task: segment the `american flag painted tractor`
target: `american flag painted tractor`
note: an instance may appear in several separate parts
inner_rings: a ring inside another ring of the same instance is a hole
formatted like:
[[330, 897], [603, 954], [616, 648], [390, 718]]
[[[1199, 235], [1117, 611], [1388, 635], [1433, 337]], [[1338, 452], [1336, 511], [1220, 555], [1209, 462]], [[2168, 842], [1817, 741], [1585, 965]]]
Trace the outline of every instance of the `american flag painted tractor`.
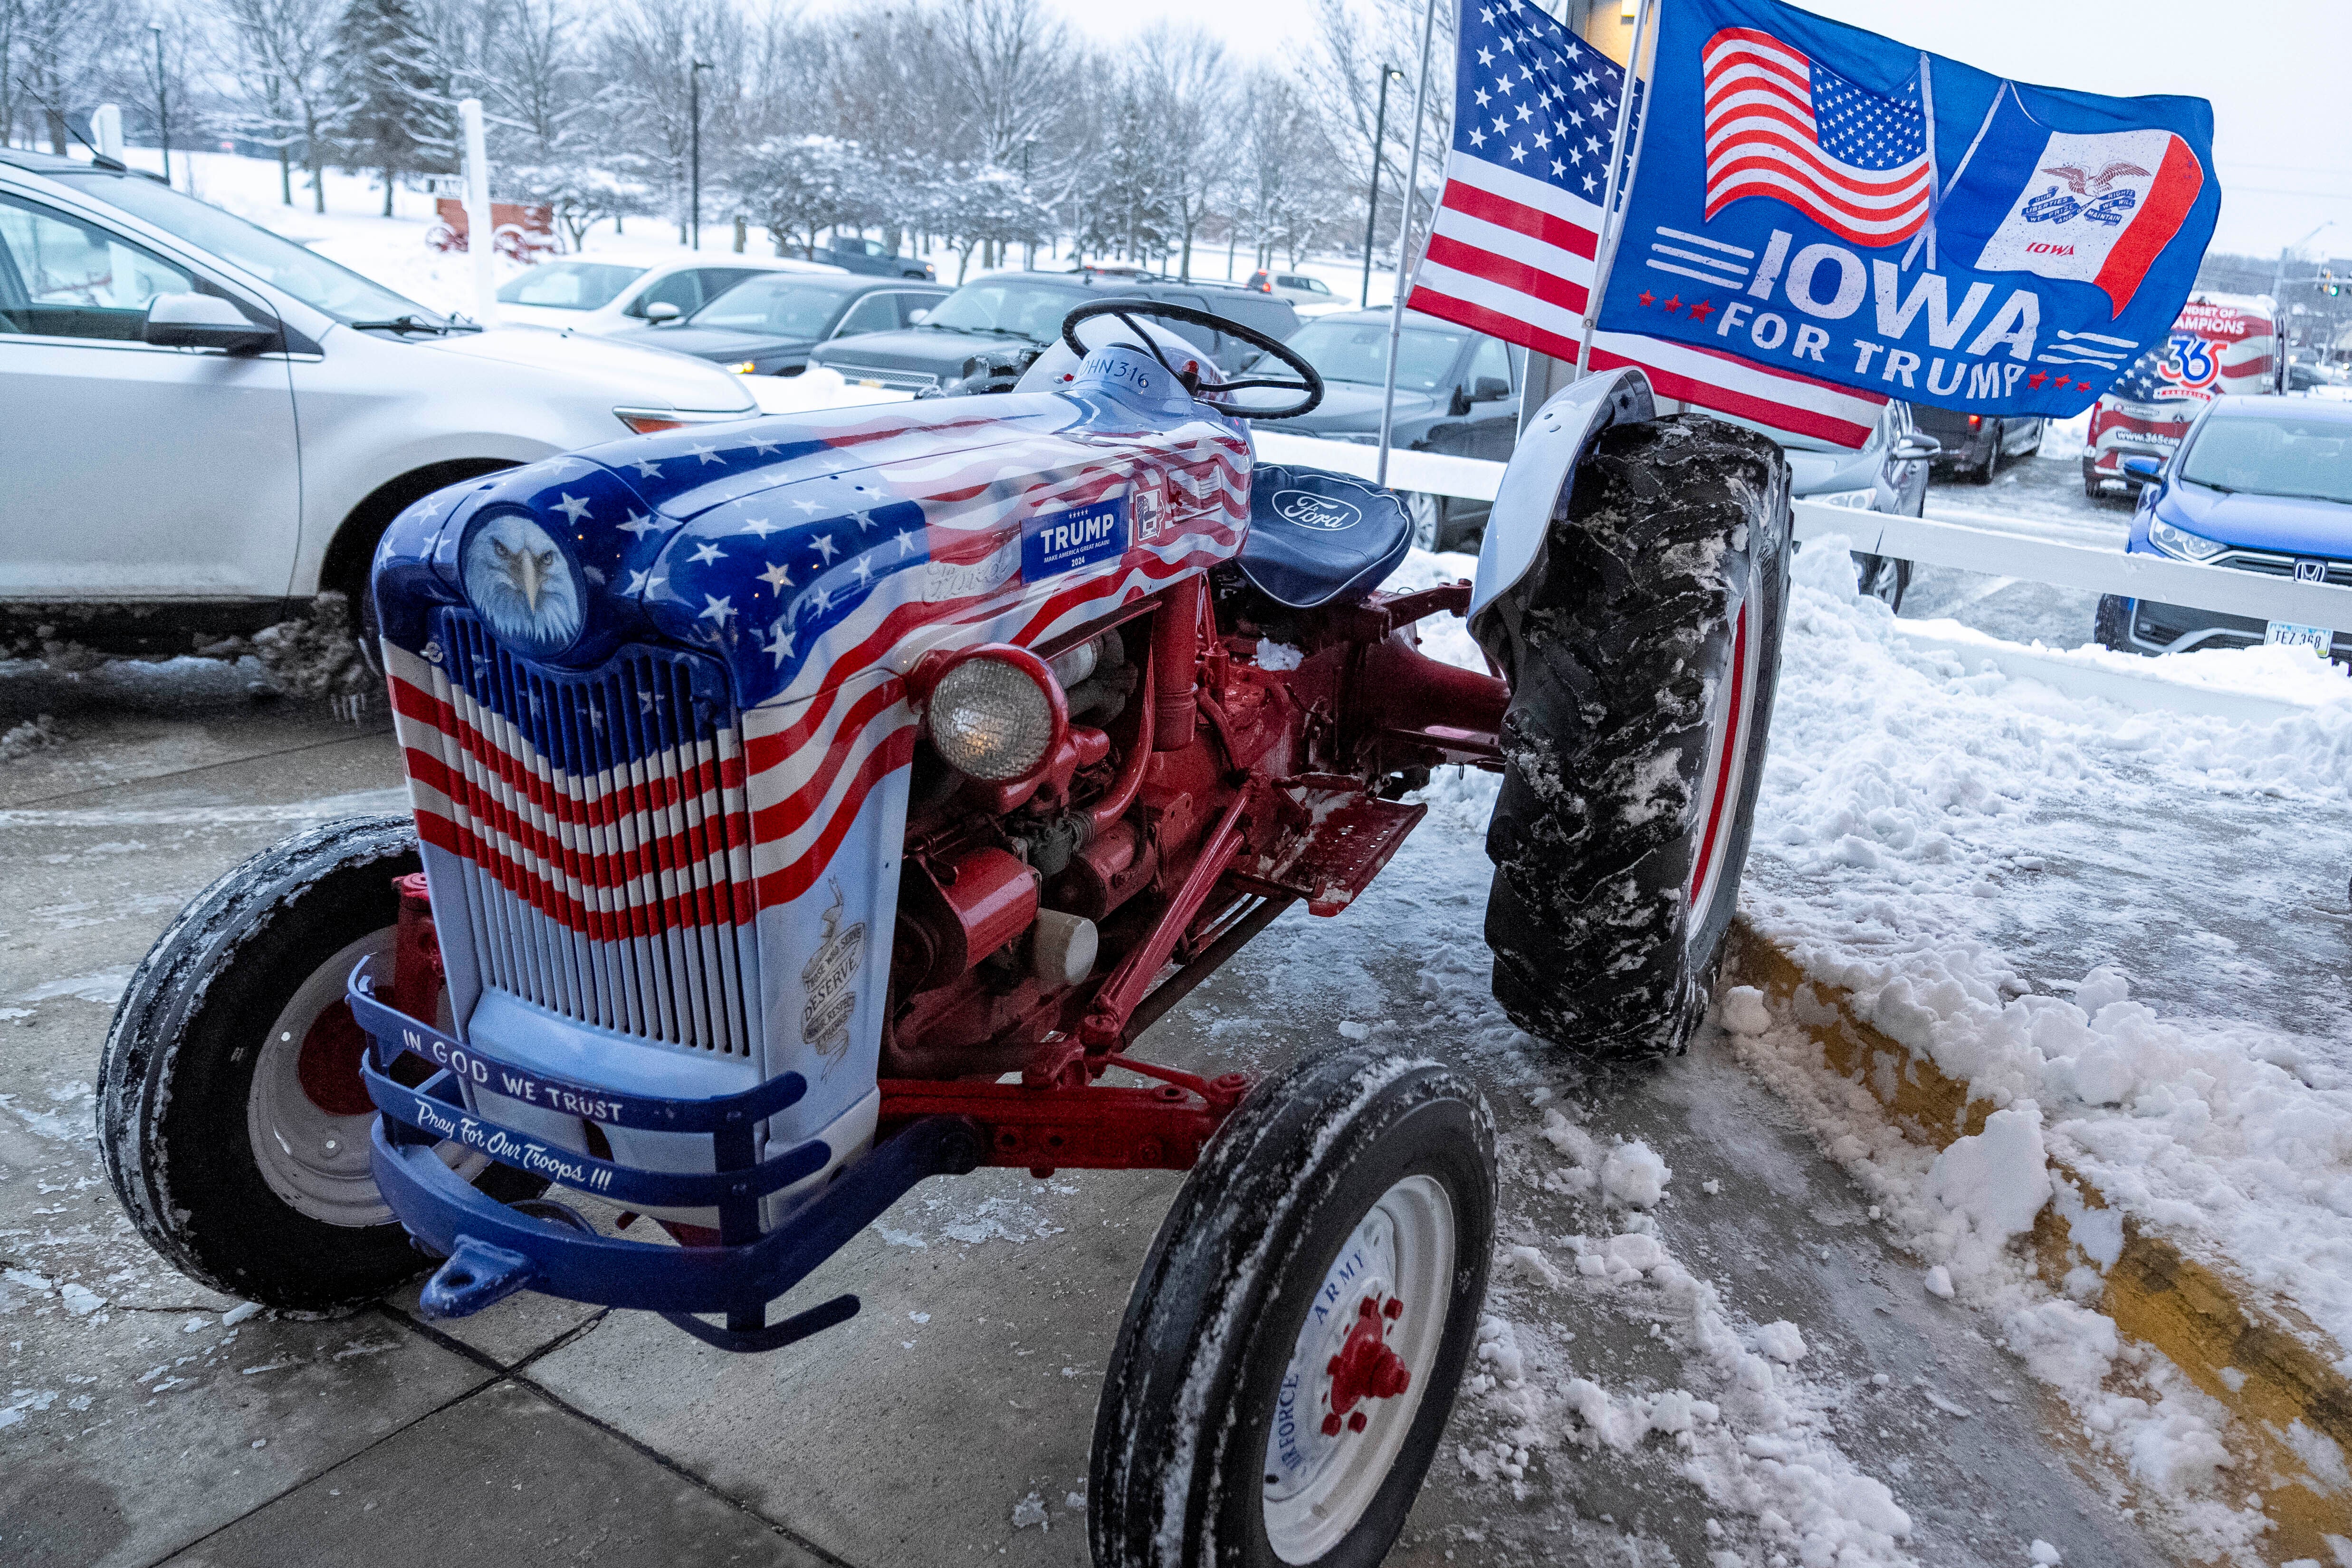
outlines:
[[[1369, 1044], [1311, 1056], [1264, 1080], [1150, 1061], [1148, 1027], [1286, 910], [1340, 919], [1426, 812], [1412, 795], [1443, 765], [1500, 771], [1486, 929], [1496, 994], [1513, 1020], [1569, 1053], [1634, 1060], [1679, 1049], [1696, 1022], [1735, 899], [1770, 710], [1789, 553], [1786, 469], [1770, 442], [1702, 416], [1657, 417], [1639, 371], [1586, 378], [1539, 410], [1511, 462], [1473, 583], [1384, 593], [1409, 544], [1394, 497], [1342, 475], [1257, 463], [1248, 421], [1304, 413], [1321, 395], [1308, 364], [1237, 323], [1174, 306], [1105, 301], [1081, 308], [1013, 391], [669, 430], [517, 468], [436, 493], [397, 518], [377, 553], [373, 592], [413, 814], [340, 821], [268, 849], [195, 899], [137, 972], [108, 1041], [100, 1115], [108, 1168], [132, 1218], [165, 1257], [211, 1287], [278, 1308], [333, 1311], [380, 1295], [437, 1259], [423, 1310], [459, 1317], [521, 1289], [654, 1312], [726, 1351], [772, 1352], [850, 1318], [855, 1297], [777, 1306], [813, 1268], [919, 1183], [987, 1166], [1190, 1170], [1134, 1288], [1098, 1405], [1087, 1508], [1099, 1563], [1370, 1563], [1393, 1542], [1436, 1447], [1473, 1342], [1496, 1235], [1492, 1120], [1463, 1065]], [[1231, 380], [1154, 317], [1255, 342], [1281, 374]], [[1493, 673], [1426, 657], [1414, 626], [1466, 614]]]

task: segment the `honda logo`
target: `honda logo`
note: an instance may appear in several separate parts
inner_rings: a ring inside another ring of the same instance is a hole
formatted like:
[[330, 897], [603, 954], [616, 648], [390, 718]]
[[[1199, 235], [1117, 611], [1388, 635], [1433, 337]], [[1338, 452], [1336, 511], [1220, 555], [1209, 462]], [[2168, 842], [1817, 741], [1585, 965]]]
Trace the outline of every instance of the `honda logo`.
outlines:
[[2296, 581], [2304, 583], [2326, 583], [2328, 576], [2327, 562], [2320, 560], [2299, 559], [2294, 563], [2294, 575]]

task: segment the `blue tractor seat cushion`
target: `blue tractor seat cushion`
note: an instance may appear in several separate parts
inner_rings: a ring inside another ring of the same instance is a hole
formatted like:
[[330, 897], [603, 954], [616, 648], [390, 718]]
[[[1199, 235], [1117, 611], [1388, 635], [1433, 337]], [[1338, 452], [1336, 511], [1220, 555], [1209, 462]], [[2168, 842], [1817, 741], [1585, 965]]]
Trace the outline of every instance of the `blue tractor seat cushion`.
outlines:
[[1254, 587], [1288, 607], [1305, 609], [1362, 597], [1387, 578], [1403, 560], [1410, 547], [1411, 527], [1397, 496], [1355, 477], [1313, 468], [1261, 463], [1253, 473], [1250, 526], [1235, 561], [1239, 570]]

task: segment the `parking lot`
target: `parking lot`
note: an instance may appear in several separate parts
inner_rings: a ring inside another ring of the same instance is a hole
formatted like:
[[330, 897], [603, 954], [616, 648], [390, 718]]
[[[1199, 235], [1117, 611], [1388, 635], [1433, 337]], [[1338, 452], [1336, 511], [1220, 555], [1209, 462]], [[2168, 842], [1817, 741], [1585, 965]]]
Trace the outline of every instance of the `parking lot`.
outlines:
[[[0, 701], [55, 712], [62, 740], [0, 772], [0, 850], [19, 871], [0, 917], [0, 1332], [9, 1398], [0, 1440], [0, 1557], [47, 1563], [311, 1563], [380, 1551], [388, 1529], [468, 1556], [614, 1563], [1079, 1563], [1094, 1395], [1132, 1278], [1178, 1178], [1168, 1173], [991, 1172], [922, 1186], [803, 1286], [804, 1300], [852, 1289], [865, 1304], [851, 1323], [778, 1353], [730, 1358], [653, 1319], [525, 1296], [454, 1325], [421, 1322], [408, 1291], [349, 1319], [294, 1321], [194, 1289], [133, 1236], [99, 1165], [89, 1094], [112, 997], [181, 902], [246, 854], [322, 817], [402, 808], [394, 755], [379, 714], [357, 725], [294, 703], [254, 704], [228, 668], [59, 677], [14, 666]], [[1660, 1071], [1596, 1079], [1547, 1058], [1500, 1017], [1485, 989], [1483, 805], [1439, 808], [1360, 905], [1333, 922], [1288, 915], [1151, 1033], [1153, 1053], [1181, 1067], [1261, 1071], [1342, 1037], [1369, 1036], [1469, 1065], [1501, 1118], [1505, 1247], [1475, 1376], [1396, 1556], [1398, 1563], [1696, 1562], [1717, 1550], [1759, 1561], [1797, 1535], [1906, 1547], [1938, 1563], [2012, 1563], [2039, 1537], [2076, 1563], [2157, 1562], [2021, 1365], [1976, 1321], [1920, 1291], [1917, 1264], [1800, 1117], [1707, 1030], [1688, 1057]], [[1631, 1202], [1596, 1182], [1594, 1140], [1641, 1140], [1671, 1173], [1654, 1202]]]

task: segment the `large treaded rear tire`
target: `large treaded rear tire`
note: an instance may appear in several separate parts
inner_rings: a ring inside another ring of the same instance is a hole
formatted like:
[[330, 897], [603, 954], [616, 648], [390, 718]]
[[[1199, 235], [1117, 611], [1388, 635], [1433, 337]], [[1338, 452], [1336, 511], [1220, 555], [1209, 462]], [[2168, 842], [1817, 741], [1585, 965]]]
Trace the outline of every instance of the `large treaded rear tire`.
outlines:
[[1781, 639], [1790, 558], [1789, 467], [1768, 437], [1700, 415], [1684, 415], [1607, 429], [1575, 476], [1566, 516], [1556, 514], [1538, 561], [1502, 601], [1487, 642], [1513, 686], [1502, 742], [1507, 765], [1486, 843], [1496, 867], [1486, 921], [1496, 996], [1517, 1026], [1589, 1059], [1638, 1062], [1680, 1052], [1699, 1018], [1736, 901], [1760, 776]]

